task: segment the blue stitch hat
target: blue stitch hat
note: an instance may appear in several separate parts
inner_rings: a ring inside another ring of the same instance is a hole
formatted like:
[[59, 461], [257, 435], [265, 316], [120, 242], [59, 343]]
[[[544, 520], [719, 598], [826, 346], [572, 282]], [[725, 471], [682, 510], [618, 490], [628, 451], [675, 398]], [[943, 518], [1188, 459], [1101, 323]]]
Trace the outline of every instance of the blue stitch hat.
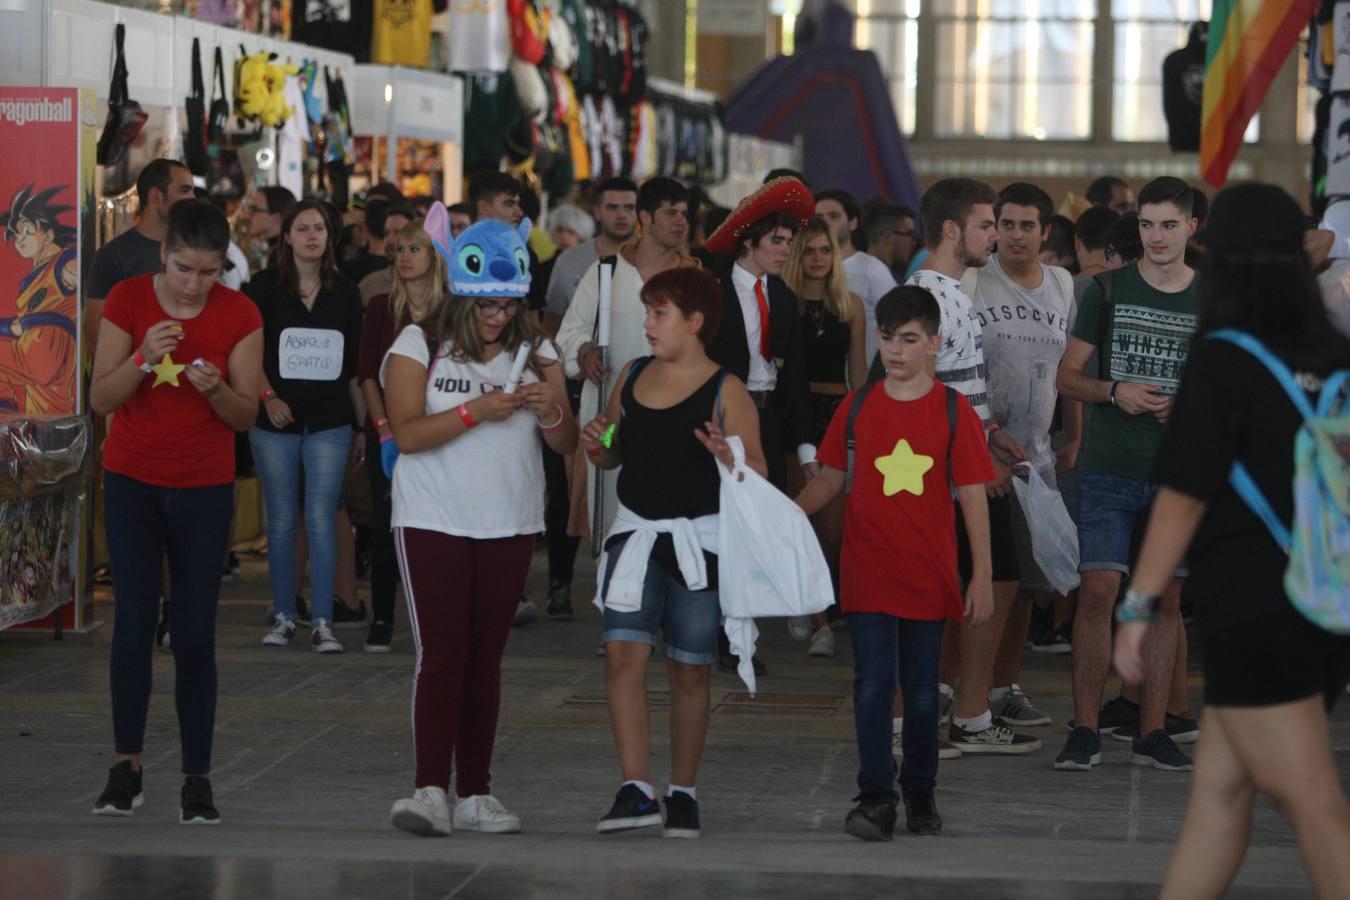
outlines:
[[463, 297], [479, 297], [524, 298], [529, 291], [531, 276], [526, 242], [532, 224], [526, 218], [516, 227], [494, 220], [483, 220], [467, 228], [454, 240], [450, 242], [448, 215], [443, 205], [438, 202], [430, 209], [424, 226], [434, 246], [447, 262], [449, 287], [452, 294]]

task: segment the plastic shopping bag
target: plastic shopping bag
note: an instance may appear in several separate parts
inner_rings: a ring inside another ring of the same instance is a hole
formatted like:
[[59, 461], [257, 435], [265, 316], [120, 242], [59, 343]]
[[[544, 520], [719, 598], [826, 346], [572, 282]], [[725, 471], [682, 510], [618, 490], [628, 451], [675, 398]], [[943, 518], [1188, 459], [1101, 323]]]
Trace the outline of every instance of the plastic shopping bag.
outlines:
[[744, 464], [744, 449], [739, 437], [727, 437], [736, 464], [731, 472], [719, 463], [721, 479], [719, 519], [719, 597], [725, 621], [724, 626], [733, 652], [741, 658], [738, 673], [753, 695], [755, 684], [751, 660], [757, 635], [754, 617], [784, 617], [808, 615], [823, 611], [835, 602], [830, 572], [808, 518], [799, 506]]
[[1077, 529], [1066, 508], [1060, 493], [1046, 483], [1035, 466], [1029, 466], [1026, 479], [1013, 477], [1014, 490], [1030, 531], [1034, 559], [1049, 582], [1061, 594], [1066, 594], [1079, 586], [1081, 580], [1078, 572], [1079, 552]]

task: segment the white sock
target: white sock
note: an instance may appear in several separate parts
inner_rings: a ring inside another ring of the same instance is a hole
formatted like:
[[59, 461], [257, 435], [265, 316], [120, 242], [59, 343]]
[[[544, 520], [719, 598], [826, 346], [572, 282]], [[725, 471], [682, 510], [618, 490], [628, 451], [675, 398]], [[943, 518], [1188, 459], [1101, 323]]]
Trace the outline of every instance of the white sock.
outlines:
[[648, 799], [655, 799], [654, 787], [649, 783], [641, 781], [630, 780], [623, 782], [623, 785], [634, 785], [644, 792]]
[[953, 722], [959, 727], [967, 731], [974, 732], [982, 731], [992, 726], [992, 713], [987, 709], [982, 715], [972, 718], [965, 718], [958, 716], [953, 716]]
[[691, 786], [689, 787], [679, 786], [672, 783], [669, 785], [666, 797], [668, 798], [672, 796], [674, 792], [678, 791], [687, 794], [692, 799], [696, 799], [696, 788]]
[[949, 699], [954, 696], [954, 690], [952, 686], [942, 683], [938, 683], [938, 689], [941, 696]]
[[997, 687], [992, 689], [989, 694], [990, 700], [996, 702], [1003, 699], [1011, 690], [1011, 686], [1006, 686], [1004, 687]]
[[897, 718], [893, 718], [893, 734], [898, 735], [902, 733], [903, 725], [903, 717], [899, 717]]

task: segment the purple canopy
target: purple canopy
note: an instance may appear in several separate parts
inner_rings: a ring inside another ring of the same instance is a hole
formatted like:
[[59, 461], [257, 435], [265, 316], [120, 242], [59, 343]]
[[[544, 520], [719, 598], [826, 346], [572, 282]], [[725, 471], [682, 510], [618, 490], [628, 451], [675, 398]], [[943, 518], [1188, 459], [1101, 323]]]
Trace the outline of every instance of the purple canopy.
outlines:
[[769, 61], [732, 95], [726, 105], [725, 121], [728, 131], [789, 143], [801, 137], [803, 149], [803, 170], [813, 189], [844, 188], [862, 202], [878, 193], [917, 210], [920, 191], [909, 162], [887, 85], [875, 54], [852, 48], [854, 16], [846, 10], [832, 4], [826, 7], [818, 22], [805, 15], [799, 19], [796, 53]]

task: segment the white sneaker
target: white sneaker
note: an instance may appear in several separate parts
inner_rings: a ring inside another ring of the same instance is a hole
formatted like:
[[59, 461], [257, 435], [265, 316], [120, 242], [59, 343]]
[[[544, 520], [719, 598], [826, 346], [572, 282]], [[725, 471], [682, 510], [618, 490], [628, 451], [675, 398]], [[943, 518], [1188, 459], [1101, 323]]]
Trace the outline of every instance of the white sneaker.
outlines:
[[539, 617], [539, 613], [537, 605], [532, 601], [522, 598], [519, 602], [513, 618], [512, 627], [519, 627], [531, 624], [537, 621]]
[[795, 640], [800, 641], [804, 641], [811, 637], [812, 633], [811, 620], [811, 616], [796, 616], [788, 618], [788, 626], [791, 637]]
[[522, 827], [520, 818], [503, 807], [495, 797], [489, 794], [457, 799], [454, 810], [454, 827], [459, 830], [486, 833], [519, 833]]
[[328, 620], [320, 618], [315, 620], [315, 625], [312, 632], [312, 646], [315, 651], [322, 654], [339, 653], [343, 652], [343, 646], [333, 634]]
[[812, 637], [808, 650], [808, 655], [815, 657], [832, 657], [835, 652], [835, 638], [832, 630], [826, 625], [816, 630]]
[[281, 647], [288, 646], [294, 638], [296, 633], [296, 625], [294, 621], [278, 613], [274, 625], [270, 632], [263, 637], [262, 643], [267, 646], [274, 646]]
[[422, 836], [442, 836], [451, 834], [452, 827], [449, 807], [445, 791], [437, 787], [423, 787], [415, 790], [412, 797], [396, 800], [391, 810], [390, 821], [398, 829]]

